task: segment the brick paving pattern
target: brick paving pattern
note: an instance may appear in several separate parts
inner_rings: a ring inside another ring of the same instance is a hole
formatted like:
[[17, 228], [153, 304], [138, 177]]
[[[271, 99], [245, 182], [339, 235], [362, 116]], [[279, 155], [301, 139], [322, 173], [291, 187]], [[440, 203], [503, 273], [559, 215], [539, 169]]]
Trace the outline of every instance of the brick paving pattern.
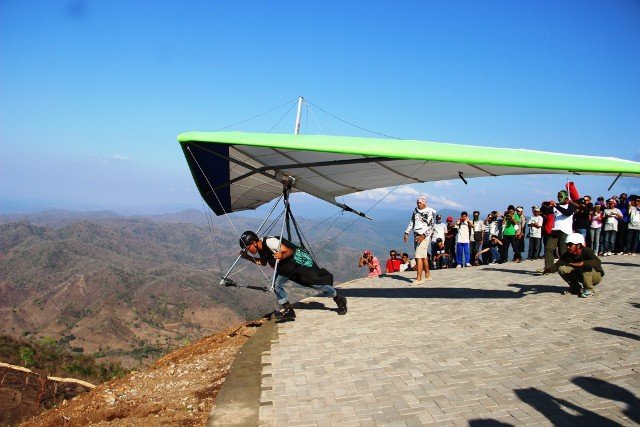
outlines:
[[278, 337], [262, 355], [263, 366], [259, 417], [261, 425], [330, 426], [496, 425], [637, 425], [640, 421], [640, 257], [616, 256], [603, 259], [606, 275], [593, 297], [584, 299], [559, 294], [566, 286], [558, 275], [538, 276], [526, 273], [542, 266], [541, 261], [431, 272], [434, 280], [417, 286], [411, 284], [412, 273], [354, 281], [340, 286], [349, 301], [349, 313], [338, 317], [332, 300], [318, 297], [305, 300], [297, 310], [297, 321], [278, 324]]

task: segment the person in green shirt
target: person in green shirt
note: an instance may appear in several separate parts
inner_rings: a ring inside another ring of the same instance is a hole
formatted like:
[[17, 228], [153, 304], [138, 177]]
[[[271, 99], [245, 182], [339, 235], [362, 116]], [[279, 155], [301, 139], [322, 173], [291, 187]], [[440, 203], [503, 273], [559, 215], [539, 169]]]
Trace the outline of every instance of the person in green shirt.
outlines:
[[508, 252], [510, 245], [514, 253], [514, 261], [521, 262], [521, 261], [517, 259], [518, 248], [516, 238], [516, 224], [520, 224], [520, 216], [516, 212], [514, 205], [509, 205], [504, 215], [503, 230], [503, 257], [502, 263], [508, 261]]

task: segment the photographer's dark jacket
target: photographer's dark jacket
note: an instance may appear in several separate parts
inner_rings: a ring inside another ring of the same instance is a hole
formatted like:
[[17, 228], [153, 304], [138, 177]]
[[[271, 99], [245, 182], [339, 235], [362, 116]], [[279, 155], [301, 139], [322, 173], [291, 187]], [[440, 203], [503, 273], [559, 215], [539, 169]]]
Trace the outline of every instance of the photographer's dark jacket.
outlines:
[[567, 265], [571, 263], [584, 262], [583, 266], [578, 268], [584, 271], [590, 271], [594, 270], [599, 272], [603, 277], [605, 273], [601, 266], [601, 261], [591, 249], [585, 247], [579, 256], [575, 256], [568, 251], [565, 252], [556, 263], [549, 267], [549, 271], [553, 273], [557, 272], [560, 266]]

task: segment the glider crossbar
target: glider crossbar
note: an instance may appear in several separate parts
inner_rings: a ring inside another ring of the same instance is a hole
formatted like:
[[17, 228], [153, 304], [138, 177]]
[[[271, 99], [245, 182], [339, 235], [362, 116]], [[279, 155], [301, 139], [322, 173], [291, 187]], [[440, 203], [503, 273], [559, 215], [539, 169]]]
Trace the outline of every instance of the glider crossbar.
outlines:
[[[266, 172], [271, 170], [278, 171], [280, 169], [292, 169], [309, 167], [343, 165], [365, 163], [373, 161], [391, 160], [385, 157], [369, 157], [354, 159], [336, 160], [320, 162], [304, 163], [297, 163], [269, 166], [255, 167], [239, 160], [211, 150], [198, 144], [193, 145], [207, 152], [230, 162], [237, 164], [250, 170], [250, 171], [240, 176], [228, 181], [214, 187], [209, 183], [211, 191], [216, 195], [215, 191], [228, 186], [238, 181], [256, 174], [260, 174], [271, 179], [277, 180], [277, 174], [270, 174]], [[347, 205], [337, 202], [332, 202], [324, 200], [335, 205], [348, 212], [351, 212], [365, 218], [370, 219], [366, 214], [353, 209]], [[189, 151], [195, 161], [195, 157], [189, 148]]]
[[[265, 166], [258, 168], [254, 168], [241, 162], [238, 162], [252, 170], [251, 171], [219, 185], [215, 189], [219, 189], [249, 177], [257, 173], [260, 173], [272, 170], [276, 171], [284, 169], [294, 169], [315, 167], [345, 165], [364, 163], [366, 163], [373, 161], [389, 160], [390, 159], [381, 157], [379, 158], [370, 158], [350, 159], [319, 162], [305, 163], [295, 163], [269, 166]], [[220, 155], [218, 152], [219, 157], [226, 158], [226, 156]]]

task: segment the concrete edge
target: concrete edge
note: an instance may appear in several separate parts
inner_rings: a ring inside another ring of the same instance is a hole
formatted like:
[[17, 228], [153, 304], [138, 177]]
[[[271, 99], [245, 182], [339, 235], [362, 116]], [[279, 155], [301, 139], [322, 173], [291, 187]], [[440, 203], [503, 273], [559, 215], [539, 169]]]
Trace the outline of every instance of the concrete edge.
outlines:
[[207, 427], [220, 426], [237, 426], [258, 425], [260, 404], [262, 377], [262, 354], [270, 350], [272, 341], [278, 338], [278, 325], [273, 319], [262, 324], [259, 328], [240, 349], [218, 394], [207, 421]]

